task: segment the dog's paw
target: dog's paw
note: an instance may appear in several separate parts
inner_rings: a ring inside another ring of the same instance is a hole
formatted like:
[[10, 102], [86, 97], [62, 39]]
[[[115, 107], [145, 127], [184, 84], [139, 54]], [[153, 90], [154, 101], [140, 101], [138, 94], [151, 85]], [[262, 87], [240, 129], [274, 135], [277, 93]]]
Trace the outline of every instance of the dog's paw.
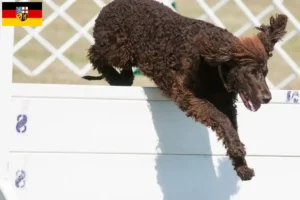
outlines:
[[252, 179], [252, 177], [256, 176], [255, 175], [254, 170], [246, 166], [241, 166], [242, 167], [238, 167], [236, 170], [237, 174], [241, 179], [243, 181], [248, 181]]

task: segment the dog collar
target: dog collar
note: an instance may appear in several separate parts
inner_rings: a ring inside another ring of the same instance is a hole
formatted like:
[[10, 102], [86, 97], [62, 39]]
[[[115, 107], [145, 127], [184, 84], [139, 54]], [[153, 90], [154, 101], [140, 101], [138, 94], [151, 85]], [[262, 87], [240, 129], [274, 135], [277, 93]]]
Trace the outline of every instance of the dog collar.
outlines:
[[229, 86], [226, 82], [222, 71], [221, 65], [218, 65], [218, 73], [221, 80], [222, 81], [225, 88], [229, 93], [231, 90]]

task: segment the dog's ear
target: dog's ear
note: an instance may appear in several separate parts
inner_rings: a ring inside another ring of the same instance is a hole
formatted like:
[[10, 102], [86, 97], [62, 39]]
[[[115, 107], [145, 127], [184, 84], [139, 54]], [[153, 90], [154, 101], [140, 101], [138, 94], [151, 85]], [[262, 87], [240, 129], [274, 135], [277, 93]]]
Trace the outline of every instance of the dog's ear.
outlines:
[[275, 44], [286, 34], [286, 29], [288, 18], [286, 15], [282, 14], [278, 14], [274, 19], [273, 15], [270, 19], [270, 24], [268, 25], [264, 25], [264, 24], [259, 27], [257, 27], [255, 28], [261, 31], [257, 34], [257, 35], [260, 40], [264, 46], [267, 53], [270, 58], [272, 56], [272, 52], [274, 49]]
[[202, 54], [204, 58], [204, 60], [210, 64], [212, 66], [217, 66], [223, 63], [229, 62], [232, 58], [233, 57], [230, 53], [229, 51], [225, 52], [220, 51], [220, 52], [213, 54]]
[[228, 62], [233, 58], [232, 47], [230, 42], [226, 43], [221, 46], [219, 42], [215, 40], [211, 40], [209, 35], [205, 35], [207, 34], [203, 33], [196, 35], [193, 39], [193, 43], [196, 50], [199, 55], [207, 62], [211, 65], [213, 66], [217, 66], [223, 63]]

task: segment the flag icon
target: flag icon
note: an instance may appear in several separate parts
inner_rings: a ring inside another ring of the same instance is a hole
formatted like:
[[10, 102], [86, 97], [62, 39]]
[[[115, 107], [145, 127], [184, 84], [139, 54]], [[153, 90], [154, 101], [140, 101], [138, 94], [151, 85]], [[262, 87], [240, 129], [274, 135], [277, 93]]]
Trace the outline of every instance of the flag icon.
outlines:
[[2, 26], [42, 26], [42, 2], [2, 2]]

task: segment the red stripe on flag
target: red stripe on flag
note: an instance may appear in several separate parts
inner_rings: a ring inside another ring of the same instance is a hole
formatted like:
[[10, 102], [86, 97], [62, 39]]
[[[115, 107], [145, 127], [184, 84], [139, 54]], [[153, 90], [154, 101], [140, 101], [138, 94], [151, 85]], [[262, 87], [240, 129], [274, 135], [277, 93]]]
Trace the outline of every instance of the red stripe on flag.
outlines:
[[[42, 18], [42, 10], [28, 10], [28, 18]], [[16, 10], [2, 10], [2, 18], [15, 18], [16, 16]]]

